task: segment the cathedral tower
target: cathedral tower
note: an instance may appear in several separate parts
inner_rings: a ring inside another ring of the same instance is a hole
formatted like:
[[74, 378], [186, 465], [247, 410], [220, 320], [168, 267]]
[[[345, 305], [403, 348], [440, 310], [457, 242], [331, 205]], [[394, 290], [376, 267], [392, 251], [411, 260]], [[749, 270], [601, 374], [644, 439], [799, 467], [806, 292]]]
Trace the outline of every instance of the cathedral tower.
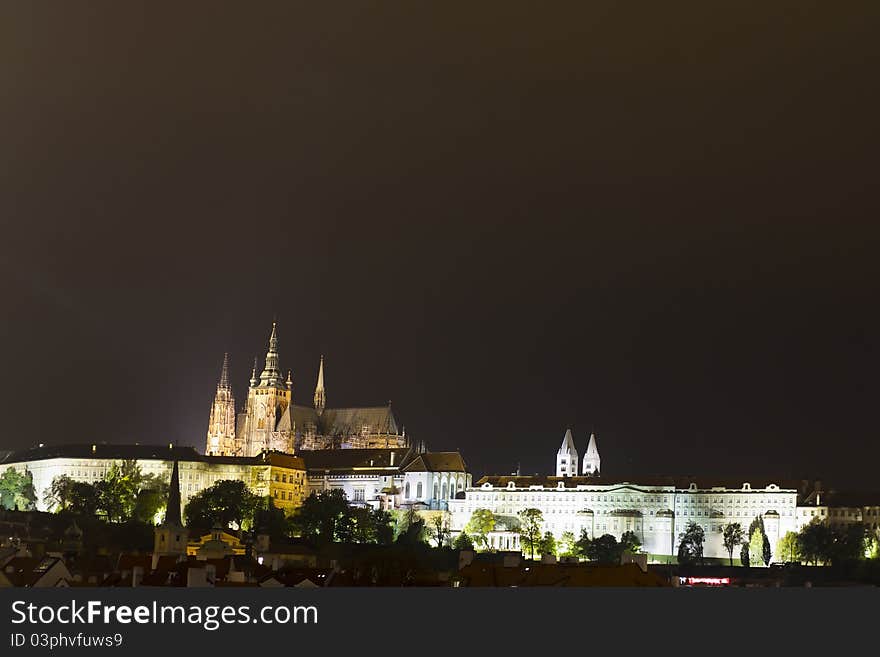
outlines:
[[244, 456], [254, 456], [265, 450], [277, 450], [289, 453], [293, 452], [292, 432], [289, 427], [284, 429], [279, 428], [280, 420], [291, 403], [292, 389], [292, 381], [289, 374], [286, 381], [282, 378], [279, 363], [277, 331], [276, 322], [273, 323], [264, 369], [257, 380], [256, 375], [256, 363], [251, 379], [248, 395], [244, 434], [241, 441]]
[[320, 359], [319, 369], [316, 387], [314, 395], [314, 406], [319, 417], [323, 412], [326, 405], [326, 395], [324, 385], [324, 375], [323, 354]]
[[557, 453], [557, 459], [556, 476], [561, 477], [576, 476], [578, 472], [578, 455], [570, 429], [568, 429], [564, 436], [562, 444]]
[[583, 461], [583, 474], [591, 476], [600, 476], [600, 458], [597, 446], [595, 432], [591, 433], [587, 449]]
[[229, 380], [229, 358], [227, 352], [224, 357], [221, 373], [210, 415], [205, 452], [206, 455], [235, 455], [236, 451], [235, 436], [235, 406], [233, 393]]

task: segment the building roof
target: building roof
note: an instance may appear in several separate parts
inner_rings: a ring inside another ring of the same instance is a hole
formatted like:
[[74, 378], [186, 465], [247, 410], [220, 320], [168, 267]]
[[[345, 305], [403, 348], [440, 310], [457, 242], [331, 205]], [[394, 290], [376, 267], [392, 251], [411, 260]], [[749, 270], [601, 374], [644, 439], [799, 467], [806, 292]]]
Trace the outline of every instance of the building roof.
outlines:
[[[29, 557], [14, 557], [4, 565], [3, 572], [12, 585], [18, 587], [31, 587], [41, 580], [56, 564], [63, 561], [57, 557], [45, 557], [41, 558]], [[54, 586], [58, 582], [51, 582], [50, 585]], [[67, 572], [66, 566], [63, 570]]]
[[176, 446], [149, 444], [118, 444], [97, 443], [93, 444], [67, 444], [47, 445], [11, 452], [0, 464], [60, 458], [136, 460], [154, 459], [190, 461], [199, 460], [203, 458], [194, 448], [187, 446]]
[[746, 482], [753, 489], [762, 489], [772, 484], [777, 485], [780, 489], [797, 491], [801, 483], [782, 479], [771, 479], [766, 477], [724, 478], [713, 478], [701, 476], [645, 476], [641, 475], [625, 476], [588, 476], [568, 477], [546, 476], [512, 476], [484, 476], [473, 486], [480, 487], [487, 482], [496, 488], [507, 487], [512, 481], [517, 488], [527, 488], [531, 486], [542, 486], [546, 488], [557, 488], [561, 482], [566, 489], [573, 489], [579, 486], [620, 486], [624, 485], [662, 487], [681, 490], [689, 488], [692, 483], [700, 490], [709, 490], [713, 488], [720, 488], [740, 490]]
[[428, 452], [415, 455], [401, 470], [408, 472], [466, 472], [466, 466], [459, 452]]
[[186, 462], [203, 462], [217, 464], [248, 465], [257, 465], [267, 462], [272, 465], [294, 469], [305, 469], [303, 461], [300, 457], [278, 452], [270, 452], [251, 457], [202, 455], [191, 447], [152, 445], [71, 444], [46, 446], [9, 453], [5, 461], [0, 461], [0, 465], [56, 458], [131, 460], [156, 460]]
[[337, 449], [315, 450], [302, 450], [299, 454], [305, 462], [306, 469], [310, 471], [326, 471], [337, 472], [397, 470], [404, 461], [410, 450], [406, 449], [377, 448], [379, 449]]
[[305, 463], [302, 457], [284, 453], [277, 451], [268, 451], [258, 456], [263, 462], [273, 466], [278, 467], [296, 470], [306, 470]]
[[398, 426], [390, 405], [375, 407], [338, 408], [326, 408], [321, 415], [318, 422], [318, 427], [321, 434], [331, 436], [346, 436], [362, 434], [366, 428], [366, 433], [373, 434], [398, 434]]
[[[868, 506], [880, 506], [880, 492], [860, 491], [814, 491], [806, 496], [803, 502], [804, 505], [815, 505], [819, 506], [853, 508], [860, 508]], [[817, 505], [817, 493], [819, 503]]]

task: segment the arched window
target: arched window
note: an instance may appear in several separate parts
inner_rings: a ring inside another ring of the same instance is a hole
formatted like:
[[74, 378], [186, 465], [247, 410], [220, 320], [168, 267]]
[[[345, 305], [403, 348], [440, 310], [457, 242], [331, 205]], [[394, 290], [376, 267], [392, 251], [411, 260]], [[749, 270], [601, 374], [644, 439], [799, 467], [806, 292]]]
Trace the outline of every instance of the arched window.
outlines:
[[447, 496], [447, 484], [445, 481], [442, 485], [442, 491], [440, 497], [440, 499], [445, 499]]
[[410, 498], [410, 484], [408, 481], [405, 485], [405, 498], [408, 499]]
[[437, 482], [434, 482], [433, 489], [433, 498], [431, 499], [438, 499], [439, 497], [439, 487]]
[[418, 482], [417, 487], [417, 491], [416, 498], [420, 500], [423, 496], [423, 486], [422, 482]]

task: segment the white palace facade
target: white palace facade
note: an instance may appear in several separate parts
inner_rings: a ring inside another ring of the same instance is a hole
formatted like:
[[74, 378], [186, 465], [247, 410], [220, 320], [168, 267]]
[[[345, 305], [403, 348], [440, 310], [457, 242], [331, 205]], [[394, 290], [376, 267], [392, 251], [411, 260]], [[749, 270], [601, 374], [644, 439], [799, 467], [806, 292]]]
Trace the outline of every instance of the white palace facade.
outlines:
[[608, 533], [620, 539], [624, 532], [633, 531], [642, 542], [642, 549], [656, 559], [676, 554], [680, 535], [691, 520], [700, 525], [705, 532], [704, 553], [706, 557], [728, 557], [722, 541], [722, 527], [731, 522], [740, 523], [745, 532], [756, 516], [762, 516], [767, 535], [774, 550], [778, 540], [789, 531], [798, 531], [813, 516], [798, 505], [804, 494], [804, 482], [763, 479], [712, 480], [701, 477], [625, 477], [601, 474], [596, 437], [591, 435], [586, 452], [585, 474], [578, 475], [578, 454], [569, 430], [557, 455], [557, 476], [485, 476], [449, 504], [453, 533], [464, 530], [475, 509], [489, 509], [496, 518], [496, 528], [488, 537], [491, 547], [499, 550], [520, 550], [517, 515], [526, 508], [537, 508], [543, 513], [543, 530], [552, 532], [558, 540], [566, 531], [578, 538], [584, 531], [591, 539]]

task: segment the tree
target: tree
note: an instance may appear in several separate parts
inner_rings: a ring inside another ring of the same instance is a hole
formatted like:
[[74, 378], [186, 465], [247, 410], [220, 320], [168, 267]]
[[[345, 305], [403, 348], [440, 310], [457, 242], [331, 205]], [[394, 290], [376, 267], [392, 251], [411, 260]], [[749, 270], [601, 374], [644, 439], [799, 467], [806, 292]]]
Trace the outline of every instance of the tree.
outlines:
[[546, 531], [539, 541], [538, 544], [538, 550], [542, 556], [547, 555], [555, 555], [556, 551], [556, 541], [554, 536], [551, 531]]
[[88, 517], [96, 517], [100, 502], [99, 490], [95, 485], [84, 482], [72, 481], [70, 485], [69, 496], [69, 503], [66, 509], [75, 514]]
[[521, 546], [525, 549], [530, 551], [530, 557], [533, 561], [536, 550], [540, 551], [541, 547], [541, 531], [543, 523], [543, 514], [539, 509], [533, 508], [528, 508], [519, 512], [520, 528], [519, 530]]
[[191, 498], [184, 511], [187, 525], [204, 529], [218, 525], [222, 528], [226, 528], [235, 523], [239, 528], [246, 529], [253, 524], [253, 519], [260, 502], [259, 496], [251, 493], [244, 482], [239, 480], [219, 480], [210, 487], [202, 490]]
[[685, 531], [679, 535], [680, 542], [678, 552], [678, 560], [680, 564], [698, 564], [702, 563], [703, 555], [703, 544], [705, 536], [705, 532], [701, 526], [692, 520], [686, 527]]
[[800, 555], [798, 545], [798, 533], [790, 531], [783, 536], [778, 540], [776, 551], [779, 559], [789, 562], [793, 562], [800, 561]]
[[579, 537], [574, 546], [574, 553], [578, 556], [591, 561], [592, 547], [592, 541], [587, 530], [583, 528]]
[[762, 561], [766, 567], [769, 565], [771, 557], [769, 542], [765, 530], [762, 516], [758, 515], [753, 520], [749, 528], [749, 550], [750, 560], [754, 562], [758, 566]]
[[441, 511], [432, 514], [429, 525], [429, 532], [432, 538], [436, 543], [436, 547], [441, 547], [447, 543], [451, 534], [449, 523], [449, 512]]
[[740, 559], [742, 567], [750, 567], [750, 560], [749, 543], [744, 541], [741, 548], [740, 555]]
[[602, 564], [618, 564], [623, 550], [614, 535], [605, 534], [589, 542], [586, 555], [589, 560], [598, 562]]
[[71, 489], [74, 480], [66, 475], [60, 475], [55, 477], [44, 495], [44, 504], [51, 510], [61, 510], [66, 509], [70, 502]]
[[772, 553], [770, 544], [769, 539], [766, 533], [762, 531], [762, 556], [765, 566], [769, 566], [771, 562], [772, 558]]
[[827, 563], [831, 560], [834, 537], [829, 526], [821, 518], [817, 517], [800, 530], [797, 541], [798, 551], [805, 561], [817, 566], [820, 562]]
[[577, 553], [577, 540], [573, 532], [565, 531], [561, 536], [557, 544], [557, 552], [558, 556], [563, 557], [575, 556]]
[[373, 527], [375, 542], [380, 545], [390, 545], [393, 541], [393, 530], [392, 525], [393, 519], [391, 513], [383, 509], [376, 508], [371, 513], [371, 520]]
[[472, 537], [476, 545], [484, 549], [488, 549], [489, 545], [488, 540], [488, 534], [494, 530], [496, 523], [496, 519], [493, 513], [487, 509], [479, 508], [474, 511], [464, 530]]
[[453, 549], [458, 550], [473, 550], [474, 546], [473, 542], [468, 534], [464, 530], [457, 535], [453, 541], [452, 545]]
[[621, 552], [629, 552], [633, 554], [638, 554], [641, 550], [642, 544], [635, 532], [631, 531], [627, 531], [622, 534], [620, 542]]
[[0, 477], [0, 506], [8, 509], [31, 510], [36, 502], [36, 496], [30, 471], [20, 473], [15, 468], [9, 467]]
[[836, 532], [832, 531], [833, 539], [830, 557], [832, 564], [837, 565], [860, 560], [864, 558], [868, 544], [869, 533], [866, 527], [860, 523], [849, 524], [843, 531]]
[[302, 537], [326, 543], [347, 539], [351, 525], [351, 508], [348, 504], [344, 491], [340, 489], [333, 489], [309, 495], [295, 514], [292, 520], [295, 531]]
[[723, 545], [728, 552], [730, 565], [733, 566], [733, 553], [736, 547], [743, 544], [744, 538], [743, 530], [741, 524], [735, 522], [724, 525], [723, 532]]
[[285, 537], [290, 535], [291, 531], [291, 523], [289, 518], [285, 515], [284, 511], [275, 505], [272, 497], [267, 495], [258, 502], [254, 515], [252, 526], [254, 532], [260, 534], [265, 534], [274, 539]]

